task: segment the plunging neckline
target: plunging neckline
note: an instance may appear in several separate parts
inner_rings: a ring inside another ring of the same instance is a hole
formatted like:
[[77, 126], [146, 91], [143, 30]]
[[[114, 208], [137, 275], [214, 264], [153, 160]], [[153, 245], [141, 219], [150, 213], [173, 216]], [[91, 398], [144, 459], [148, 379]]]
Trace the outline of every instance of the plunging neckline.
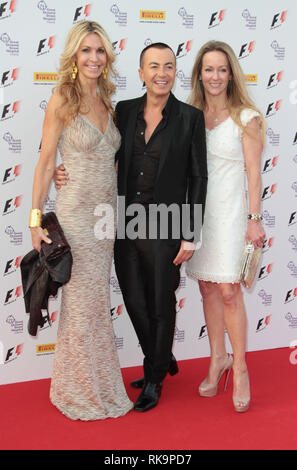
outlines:
[[86, 115], [79, 113], [78, 114], [84, 119], [95, 129], [102, 135], [104, 136], [106, 133], [108, 129], [110, 121], [110, 117], [111, 117], [110, 113], [108, 113], [108, 121], [105, 129], [103, 133]]
[[206, 130], [210, 132], [211, 131], [212, 131], [218, 128], [227, 121], [231, 118], [230, 114], [227, 118], [217, 125], [212, 128], [213, 129], [207, 129], [209, 128], [205, 127]]

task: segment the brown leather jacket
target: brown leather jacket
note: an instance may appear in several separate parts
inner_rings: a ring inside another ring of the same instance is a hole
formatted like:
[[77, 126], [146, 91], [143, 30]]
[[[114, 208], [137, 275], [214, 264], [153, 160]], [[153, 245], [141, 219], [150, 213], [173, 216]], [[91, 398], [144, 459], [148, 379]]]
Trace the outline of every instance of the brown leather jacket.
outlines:
[[[72, 256], [71, 251], [61, 252], [55, 257], [46, 256], [42, 247], [40, 251], [32, 250], [22, 258], [21, 265], [20, 264], [26, 312], [30, 314], [28, 325], [29, 335], [36, 336], [38, 327], [44, 325], [45, 321], [41, 311], [43, 309], [48, 310], [48, 302], [49, 296], [55, 296], [59, 288], [69, 280], [71, 275], [72, 261]], [[48, 313], [47, 319], [51, 325]]]

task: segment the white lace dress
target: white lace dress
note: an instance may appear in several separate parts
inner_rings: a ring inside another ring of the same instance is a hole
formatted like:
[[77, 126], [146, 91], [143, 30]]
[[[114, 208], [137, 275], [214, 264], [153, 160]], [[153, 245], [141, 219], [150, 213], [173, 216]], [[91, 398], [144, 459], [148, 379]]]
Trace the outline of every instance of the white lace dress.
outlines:
[[[204, 222], [202, 230], [202, 247], [196, 251], [186, 265], [186, 271], [189, 276], [197, 279], [219, 283], [234, 283], [239, 281], [240, 262], [245, 242], [245, 235], [247, 227], [247, 208], [245, 186], [244, 158], [241, 139], [242, 131], [230, 117], [211, 130], [206, 129], [208, 174], [208, 182]], [[244, 109], [241, 114], [241, 121], [244, 127], [253, 118], [260, 115], [255, 111], [248, 109]]]

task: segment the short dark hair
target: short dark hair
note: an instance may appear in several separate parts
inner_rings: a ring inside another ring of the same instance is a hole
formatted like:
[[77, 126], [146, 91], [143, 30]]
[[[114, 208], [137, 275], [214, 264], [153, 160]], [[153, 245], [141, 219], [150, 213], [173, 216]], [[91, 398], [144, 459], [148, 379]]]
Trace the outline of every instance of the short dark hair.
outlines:
[[142, 67], [142, 65], [143, 57], [146, 51], [151, 48], [164, 49], [168, 49], [172, 51], [174, 58], [176, 58], [174, 53], [171, 47], [165, 43], [161, 42], [155, 42], [157, 43], [153, 43], [145, 47], [142, 51], [140, 55], [140, 67]]

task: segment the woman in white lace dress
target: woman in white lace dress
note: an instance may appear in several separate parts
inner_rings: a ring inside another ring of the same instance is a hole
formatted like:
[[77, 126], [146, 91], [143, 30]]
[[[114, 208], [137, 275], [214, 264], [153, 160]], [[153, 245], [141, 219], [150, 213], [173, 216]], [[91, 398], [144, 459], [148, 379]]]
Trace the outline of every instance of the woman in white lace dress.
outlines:
[[[261, 247], [265, 239], [265, 234], [261, 222], [260, 208], [261, 200], [261, 183], [260, 168], [263, 145], [263, 117], [250, 100], [245, 89], [245, 78], [233, 50], [225, 42], [209, 41], [199, 50], [192, 73], [192, 92], [190, 98], [190, 104], [204, 110], [207, 140], [208, 184], [204, 222], [202, 232], [202, 246], [189, 261], [186, 268], [188, 275], [198, 279], [210, 341], [211, 359], [208, 375], [200, 385], [199, 392], [201, 396], [208, 397], [217, 395], [219, 379], [225, 374], [225, 385], [231, 369], [233, 367], [233, 399], [234, 409], [239, 412], [247, 411], [250, 403], [250, 392], [249, 377], [245, 358], [246, 348], [246, 314], [239, 280], [240, 262], [245, 243], [250, 239], [256, 247]], [[226, 327], [232, 347], [234, 358], [226, 353], [224, 332]], [[246, 201], [245, 182], [245, 168], [248, 182], [248, 201]]]

